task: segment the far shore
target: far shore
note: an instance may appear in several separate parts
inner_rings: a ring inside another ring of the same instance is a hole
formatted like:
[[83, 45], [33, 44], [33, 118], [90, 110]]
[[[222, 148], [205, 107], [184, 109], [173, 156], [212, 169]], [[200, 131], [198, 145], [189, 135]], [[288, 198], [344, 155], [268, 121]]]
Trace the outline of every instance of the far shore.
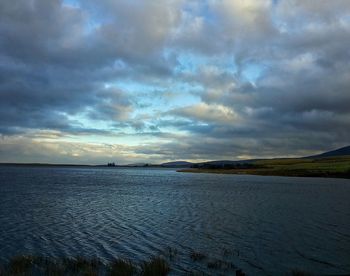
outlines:
[[270, 176], [274, 176], [297, 177], [310, 177], [331, 178], [337, 178], [350, 179], [350, 174], [344, 174], [340, 173], [340, 174], [318, 173], [296, 172], [294, 173], [269, 171], [249, 170], [224, 169], [206, 169], [194, 168], [191, 168], [187, 169], [183, 169], [177, 170], [177, 172], [188, 173], [201, 173], [220, 174], [224, 174], [247, 175]]
[[106, 165], [90, 165], [68, 164], [29, 163], [0, 163], [0, 166], [14, 166], [53, 167], [110, 168], [143, 168], [147, 169], [158, 168], [168, 168], [177, 169], [178, 172], [201, 173], [226, 174], [254, 175], [269, 176], [309, 177], [338, 178], [350, 179], [350, 155], [342, 156], [318, 158], [293, 158], [248, 160], [238, 161], [217, 161], [201, 163], [186, 163], [184, 166], [178, 162], [159, 164], [150, 164], [144, 163], [125, 165], [116, 165], [113, 163]]
[[343, 157], [316, 159], [285, 159], [263, 160], [259, 160], [252, 162], [250, 167], [245, 168], [239, 167], [234, 168], [216, 167], [210, 167], [188, 168], [178, 170], [178, 172], [203, 173], [226, 174], [254, 175], [269, 176], [278, 176], [301, 177], [312, 177], [335, 178], [339, 178], [350, 179], [350, 156], [345, 156]]

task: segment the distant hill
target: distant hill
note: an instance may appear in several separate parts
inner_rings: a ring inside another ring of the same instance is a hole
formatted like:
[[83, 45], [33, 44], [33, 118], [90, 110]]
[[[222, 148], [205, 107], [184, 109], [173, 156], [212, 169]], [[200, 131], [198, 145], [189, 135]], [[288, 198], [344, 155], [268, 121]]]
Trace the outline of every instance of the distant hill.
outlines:
[[170, 162], [162, 163], [161, 165], [162, 167], [173, 168], [187, 168], [192, 166], [193, 164], [193, 163], [185, 161], [173, 161], [175, 162]]
[[221, 160], [211, 161], [200, 163], [197, 164], [206, 165], [204, 164], [211, 165], [219, 165], [217, 166], [224, 165], [230, 165], [244, 163], [251, 163], [257, 160], [255, 159], [252, 159], [248, 160], [234, 160], [236, 161], [228, 160]]
[[255, 160], [251, 159], [252, 160], [239, 160], [235, 161], [227, 160], [220, 160], [204, 162], [200, 163], [196, 163], [191, 166], [193, 168], [199, 168], [206, 169], [204, 168], [213, 169], [219, 169], [226, 168], [224, 169], [241, 168], [248, 168], [252, 167]]
[[350, 146], [346, 146], [338, 149], [326, 152], [321, 154], [305, 157], [306, 158], [321, 158], [332, 157], [343, 156], [350, 155]]
[[147, 163], [134, 163], [125, 165], [123, 166], [127, 167], [145, 167], [150, 165]]

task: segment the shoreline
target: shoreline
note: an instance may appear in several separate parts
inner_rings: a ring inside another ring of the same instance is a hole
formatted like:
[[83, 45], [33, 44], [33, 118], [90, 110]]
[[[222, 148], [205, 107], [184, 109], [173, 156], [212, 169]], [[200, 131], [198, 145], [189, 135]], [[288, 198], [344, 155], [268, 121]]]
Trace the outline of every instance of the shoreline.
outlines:
[[200, 173], [219, 174], [242, 175], [268, 176], [292, 177], [296, 177], [319, 178], [323, 178], [346, 179], [350, 179], [350, 174], [346, 173], [342, 173], [336, 174], [337, 173], [319, 172], [296, 172], [290, 173], [283, 171], [274, 171], [254, 169], [241, 170], [235, 169], [212, 169], [204, 168], [206, 169], [198, 168], [191, 168], [187, 169], [183, 169], [177, 170], [177, 172], [184, 173]]

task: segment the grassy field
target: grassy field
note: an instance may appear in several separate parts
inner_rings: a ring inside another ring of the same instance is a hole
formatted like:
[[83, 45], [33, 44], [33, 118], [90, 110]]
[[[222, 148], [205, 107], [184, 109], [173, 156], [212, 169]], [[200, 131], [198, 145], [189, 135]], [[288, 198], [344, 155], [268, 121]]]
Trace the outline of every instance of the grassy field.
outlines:
[[252, 168], [239, 169], [239, 168], [232, 169], [218, 168], [214, 169], [206, 168], [192, 168], [180, 170], [178, 171], [183, 172], [210, 173], [233, 174], [242, 174], [263, 175], [286, 176], [313, 177], [323, 177], [346, 178], [350, 178], [350, 156], [340, 156], [342, 157], [337, 157], [317, 159], [272, 159], [260, 160], [252, 162]]

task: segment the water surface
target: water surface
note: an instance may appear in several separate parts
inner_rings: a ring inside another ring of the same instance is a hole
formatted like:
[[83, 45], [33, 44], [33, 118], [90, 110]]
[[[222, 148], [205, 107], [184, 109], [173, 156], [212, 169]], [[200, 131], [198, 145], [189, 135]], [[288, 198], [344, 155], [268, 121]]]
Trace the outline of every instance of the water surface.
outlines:
[[[153, 255], [163, 254], [168, 247], [177, 249], [178, 254], [172, 265], [174, 272], [179, 273], [194, 270], [213, 273], [207, 266], [209, 260], [223, 260], [231, 263], [249, 274], [280, 274], [293, 269], [297, 269], [324, 274], [339, 274], [350, 273], [350, 181], [341, 179], [301, 178], [178, 173], [174, 170], [163, 169], [79, 168], [47, 167], [0, 167], [0, 260], [5, 261], [17, 254], [30, 254], [56, 257], [81, 255], [89, 257], [94, 256], [107, 260], [117, 257], [129, 258], [136, 261], [142, 261]], [[191, 250], [200, 251], [210, 257], [207, 261], [193, 263], [189, 257]]]

